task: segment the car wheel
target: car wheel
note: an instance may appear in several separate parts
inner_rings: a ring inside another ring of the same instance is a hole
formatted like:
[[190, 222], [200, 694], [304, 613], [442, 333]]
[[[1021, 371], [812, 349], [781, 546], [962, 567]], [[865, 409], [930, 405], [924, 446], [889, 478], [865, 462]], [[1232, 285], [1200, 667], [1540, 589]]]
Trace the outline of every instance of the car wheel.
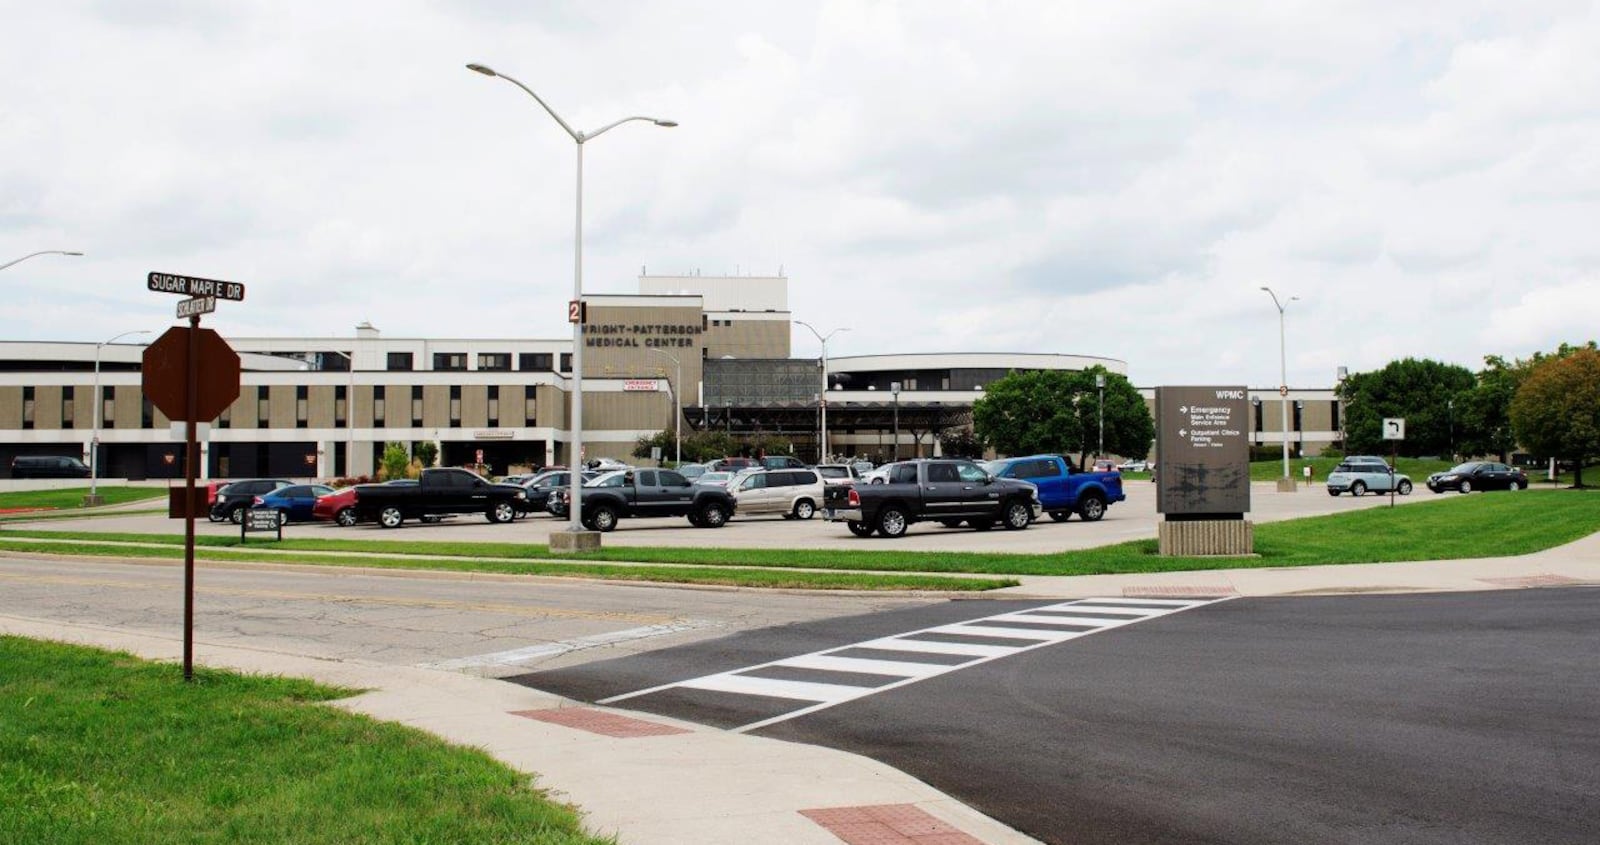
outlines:
[[974, 530], [982, 532], [991, 530], [993, 526], [993, 520], [990, 518], [974, 518], [968, 520], [968, 523]]
[[957, 528], [961, 526], [963, 520], [957, 519], [941, 519], [939, 521], [941, 525], [947, 528]]
[[391, 506], [383, 508], [380, 512], [378, 520], [380, 525], [384, 528], [389, 529], [398, 528], [403, 522], [403, 513], [398, 507]]
[[1332, 488], [1328, 488], [1328, 494], [1333, 497], [1337, 497], [1340, 495], [1340, 491]]
[[609, 532], [615, 529], [618, 520], [616, 512], [612, 507], [605, 505], [599, 505], [591, 510], [586, 520], [592, 529], [601, 532]]
[[906, 532], [909, 524], [905, 512], [898, 506], [891, 505], [882, 509], [879, 514], [877, 530], [880, 535], [887, 538], [893, 538], [903, 536]]
[[1526, 490], [1528, 486], [1528, 482], [1522, 481], [1518, 482], [1514, 485], [1514, 489], [1519, 490]]
[[1473, 489], [1471, 481], [1463, 479], [1460, 483], [1457, 491], [1462, 494], [1470, 493]]
[[1091, 494], [1085, 497], [1080, 501], [1078, 511], [1083, 521], [1090, 522], [1097, 521], [1103, 517], [1106, 510], [1106, 504], [1103, 498], [1098, 495]]
[[867, 537], [873, 533], [873, 529], [865, 523], [860, 521], [847, 521], [847, 526], [852, 534], [858, 537]]
[[1032, 521], [1032, 509], [1028, 504], [1015, 500], [1006, 506], [1003, 519], [1004, 526], [1009, 530], [1021, 530], [1027, 528]]
[[509, 502], [498, 502], [487, 512], [487, 519], [492, 523], [506, 523], [510, 522], [515, 518], [516, 514], [514, 506]]
[[715, 502], [709, 502], [700, 509], [700, 516], [703, 527], [712, 528], [719, 528], [724, 526], [728, 518], [727, 512], [722, 504]]
[[1365, 494], [1366, 490], [1366, 485], [1362, 481], [1357, 481], [1351, 484], [1350, 490], [1351, 494], [1356, 497], [1359, 497]]
[[812, 519], [815, 513], [815, 506], [809, 499], [803, 499], [795, 504], [792, 515], [794, 519], [805, 520]]
[[1413, 491], [1413, 486], [1411, 482], [1407, 480], [1401, 480], [1397, 486], [1397, 492], [1401, 495], [1408, 495]]
[[229, 512], [228, 517], [229, 521], [235, 525], [239, 525], [243, 523], [244, 518], [243, 507], [239, 508], [236, 508]]
[[352, 527], [357, 524], [357, 517], [353, 507], [346, 507], [337, 512], [334, 520], [336, 524], [342, 527]]
[[1061, 510], [1049, 511], [1049, 515], [1052, 520], [1059, 522], [1064, 522], [1069, 520], [1071, 515], [1071, 511]]

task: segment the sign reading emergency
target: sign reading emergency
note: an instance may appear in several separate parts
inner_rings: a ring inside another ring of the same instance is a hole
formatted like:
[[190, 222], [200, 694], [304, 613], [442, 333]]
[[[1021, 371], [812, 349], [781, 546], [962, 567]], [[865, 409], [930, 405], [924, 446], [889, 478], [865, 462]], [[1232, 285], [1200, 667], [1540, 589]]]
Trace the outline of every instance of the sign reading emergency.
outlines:
[[655, 392], [660, 389], [658, 380], [652, 379], [630, 379], [624, 381], [623, 386], [624, 391], [630, 391]]
[[1239, 518], [1250, 509], [1248, 420], [1249, 406], [1246, 387], [1157, 387], [1156, 397], [1158, 469], [1156, 473], [1158, 513], [1181, 518]]

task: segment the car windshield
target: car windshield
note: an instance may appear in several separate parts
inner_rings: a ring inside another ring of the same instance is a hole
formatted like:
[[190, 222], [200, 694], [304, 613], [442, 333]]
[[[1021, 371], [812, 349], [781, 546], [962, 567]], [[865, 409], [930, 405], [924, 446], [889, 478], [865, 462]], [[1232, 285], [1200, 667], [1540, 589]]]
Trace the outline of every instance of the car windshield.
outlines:
[[981, 465], [985, 471], [992, 475], [999, 476], [1006, 466], [1007, 462], [1002, 460], [983, 462]]
[[840, 466], [829, 466], [823, 465], [815, 468], [819, 475], [830, 478], [843, 478], [849, 476], [848, 470]]
[[698, 483], [709, 484], [725, 483], [732, 477], [731, 473], [720, 471], [709, 471], [700, 475], [696, 480]]
[[585, 486], [596, 487], [618, 487], [623, 486], [626, 471], [619, 470], [603, 474], [586, 483]]
[[1482, 465], [1480, 462], [1466, 462], [1453, 467], [1447, 472], [1457, 474], [1465, 474], [1470, 473]]

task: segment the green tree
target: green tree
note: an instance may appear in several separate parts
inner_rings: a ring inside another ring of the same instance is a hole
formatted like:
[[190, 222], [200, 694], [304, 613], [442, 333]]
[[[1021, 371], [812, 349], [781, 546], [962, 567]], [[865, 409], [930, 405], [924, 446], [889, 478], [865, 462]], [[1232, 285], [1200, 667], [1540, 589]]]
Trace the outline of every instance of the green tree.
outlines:
[[[1464, 367], [1426, 359], [1405, 358], [1374, 372], [1353, 374], [1340, 387], [1348, 453], [1385, 452], [1395, 444], [1400, 454], [1410, 457], [1451, 453], [1454, 406], [1466, 406], [1466, 396], [1478, 383], [1473, 373]], [[1383, 418], [1404, 418], [1406, 438], [1396, 444], [1382, 439], [1381, 427]]]
[[1494, 355], [1485, 357], [1485, 367], [1477, 375], [1477, 383], [1473, 390], [1455, 402], [1453, 418], [1458, 453], [1468, 455], [1493, 455], [1504, 462], [1517, 445], [1510, 419], [1510, 408], [1517, 390], [1535, 367], [1544, 362], [1567, 357], [1578, 351], [1597, 349], [1596, 342], [1592, 340], [1582, 345], [1563, 343], [1552, 353], [1536, 352], [1531, 358], [1510, 360]]
[[380, 477], [385, 480], [407, 478], [410, 459], [404, 444], [399, 442], [388, 442], [385, 447], [381, 460]]
[[940, 436], [939, 440], [942, 454], [948, 457], [971, 458], [980, 458], [983, 453], [983, 444], [976, 436], [972, 430], [965, 428], [958, 428], [946, 432]]
[[437, 444], [430, 440], [416, 442], [413, 447], [413, 455], [423, 468], [435, 467], [439, 452]]
[[1014, 372], [989, 384], [973, 410], [974, 431], [981, 440], [1003, 454], [1080, 454], [1080, 467], [1085, 456], [1095, 450], [1099, 438], [1100, 393], [1095, 384], [1096, 375], [1106, 375], [1104, 418], [1105, 449], [1110, 454], [1143, 456], [1148, 453], [1154, 438], [1154, 424], [1144, 399], [1125, 377], [1097, 367], [1077, 372], [1056, 370]]
[[1573, 461], [1575, 468], [1575, 486], [1583, 487], [1581, 472], [1585, 460], [1600, 456], [1600, 352], [1593, 348], [1569, 350], [1565, 355], [1552, 356], [1535, 365], [1517, 391], [1510, 408], [1512, 427], [1518, 441], [1536, 454]]
[[[650, 459], [652, 448], [659, 448], [664, 459], [670, 460], [674, 454], [676, 443], [674, 432], [669, 430], [663, 430], [651, 435], [642, 436], [637, 440], [634, 448], [630, 454], [633, 458]], [[689, 451], [685, 442], [684, 458], [689, 461]]]

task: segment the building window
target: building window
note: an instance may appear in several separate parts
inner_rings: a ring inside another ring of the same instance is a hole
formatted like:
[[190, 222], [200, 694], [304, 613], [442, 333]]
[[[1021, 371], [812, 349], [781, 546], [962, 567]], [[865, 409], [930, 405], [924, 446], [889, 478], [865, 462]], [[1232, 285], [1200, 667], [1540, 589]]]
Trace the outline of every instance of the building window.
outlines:
[[570, 373], [572, 370], [572, 353], [562, 353], [560, 356], [560, 372], [565, 373]]
[[449, 403], [449, 421], [451, 427], [459, 427], [461, 423], [461, 387], [457, 385], [450, 386]]
[[411, 424], [413, 428], [420, 428], [423, 423], [423, 387], [415, 384], [412, 388], [412, 420]]
[[308, 386], [301, 385], [296, 387], [296, 428], [304, 429], [308, 427]]
[[270, 388], [264, 386], [259, 389], [257, 404], [257, 418], [259, 427], [269, 427], [270, 419], [270, 405], [269, 394]]
[[113, 425], [115, 415], [114, 388], [110, 386], [105, 386], [101, 388], [101, 419], [104, 426], [109, 427]]
[[478, 369], [484, 371], [509, 371], [511, 367], [511, 358], [510, 353], [480, 353], [478, 357]]
[[23, 389], [23, 410], [22, 429], [29, 430], [34, 428], [35, 412], [35, 388], [26, 385]]
[[487, 387], [487, 423], [490, 428], [497, 428], [499, 425], [499, 386], [492, 385]]
[[373, 426], [379, 428], [385, 427], [385, 396], [386, 388], [383, 386], [375, 386], [374, 391], [373, 414]]
[[535, 426], [537, 422], [536, 407], [536, 386], [527, 384], [524, 388], [524, 425], [530, 427]]
[[64, 386], [62, 392], [62, 406], [61, 410], [62, 428], [67, 429], [75, 428], [75, 398], [73, 386]]
[[519, 353], [519, 370], [526, 371], [549, 372], [554, 371], [554, 356], [550, 353]]
[[141, 427], [147, 429], [154, 428], [154, 407], [152, 402], [147, 398], [142, 398], [141, 405]]
[[437, 371], [467, 371], [467, 353], [435, 353], [433, 360], [433, 369]]
[[387, 371], [409, 371], [413, 370], [413, 353], [409, 352], [389, 352], [387, 355]]
[[345, 426], [348, 418], [348, 399], [346, 386], [340, 385], [335, 387], [335, 426]]

